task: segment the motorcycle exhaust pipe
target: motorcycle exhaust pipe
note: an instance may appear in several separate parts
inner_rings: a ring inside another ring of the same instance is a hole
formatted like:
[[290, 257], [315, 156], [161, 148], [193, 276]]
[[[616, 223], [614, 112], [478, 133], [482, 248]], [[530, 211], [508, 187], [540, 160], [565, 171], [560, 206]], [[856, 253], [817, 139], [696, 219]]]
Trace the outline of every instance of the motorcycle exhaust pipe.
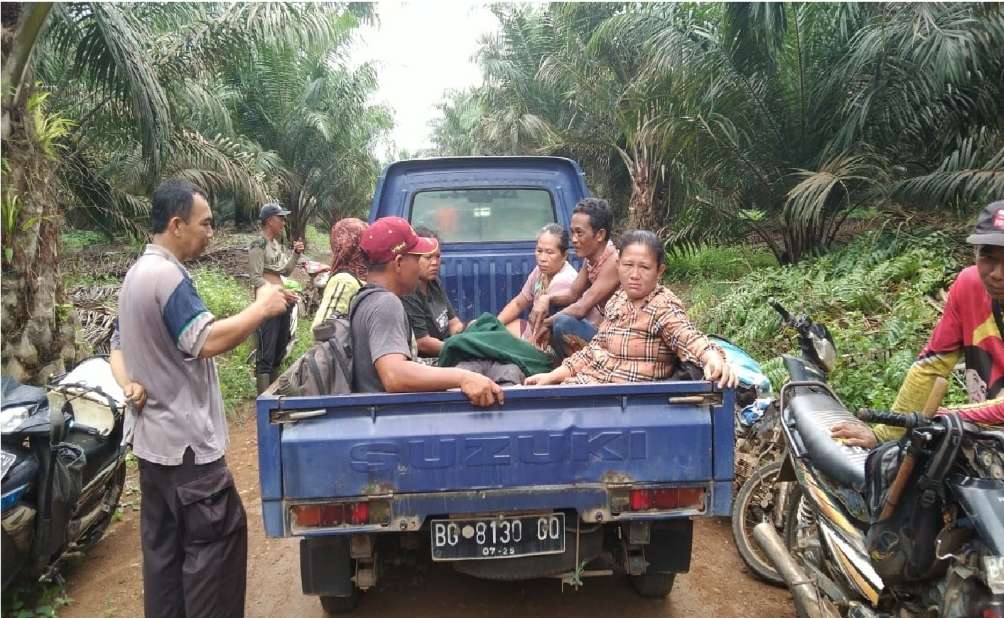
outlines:
[[838, 615], [829, 604], [825, 604], [821, 602], [814, 584], [790, 554], [772, 524], [768, 522], [762, 522], [754, 527], [753, 536], [784, 580], [793, 597], [799, 617], [812, 618], [834, 618]]

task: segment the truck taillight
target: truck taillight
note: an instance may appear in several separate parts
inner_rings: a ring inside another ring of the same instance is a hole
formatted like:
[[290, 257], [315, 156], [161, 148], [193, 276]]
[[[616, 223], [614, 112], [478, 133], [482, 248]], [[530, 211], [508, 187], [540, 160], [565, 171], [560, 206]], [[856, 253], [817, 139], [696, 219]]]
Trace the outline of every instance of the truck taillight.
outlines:
[[629, 500], [629, 511], [668, 510], [690, 508], [698, 508], [704, 505], [705, 488], [660, 488], [658, 489], [634, 489], [630, 491]]
[[303, 528], [317, 528], [332, 527], [342, 525], [358, 525], [381, 524], [389, 523], [390, 517], [389, 503], [383, 499], [372, 501], [332, 503], [298, 504], [292, 506], [290, 510], [294, 527]]

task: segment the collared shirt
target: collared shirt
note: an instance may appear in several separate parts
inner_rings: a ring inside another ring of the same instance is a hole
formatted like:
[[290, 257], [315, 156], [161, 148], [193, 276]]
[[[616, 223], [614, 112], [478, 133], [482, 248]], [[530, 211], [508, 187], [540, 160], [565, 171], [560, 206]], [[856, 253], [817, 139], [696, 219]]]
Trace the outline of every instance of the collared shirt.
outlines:
[[708, 349], [720, 350], [690, 322], [679, 299], [664, 286], [659, 285], [645, 299], [641, 307], [635, 307], [622, 289], [616, 292], [606, 306], [606, 318], [589, 345], [564, 361], [563, 365], [571, 369], [572, 375], [566, 382], [579, 384], [652, 381], [666, 379], [671, 375], [680, 360], [703, 365], [702, 357]]
[[152, 243], [127, 273], [120, 292], [117, 324], [111, 347], [121, 350], [130, 378], [144, 386], [148, 398], [141, 412], [127, 418], [127, 432], [132, 431], [133, 453], [141, 459], [163, 465], [181, 465], [185, 449], [193, 449], [196, 464], [210, 463], [223, 456], [228, 440], [228, 431], [217, 372], [213, 359], [197, 358], [208, 337], [215, 318], [199, 296], [187, 270], [169, 251]]
[[297, 256], [281, 244], [278, 238], [267, 239], [263, 236], [258, 236], [249, 247], [249, 271], [253, 287], [257, 288], [266, 283], [262, 273], [267, 272], [279, 275], [290, 275], [297, 265]]

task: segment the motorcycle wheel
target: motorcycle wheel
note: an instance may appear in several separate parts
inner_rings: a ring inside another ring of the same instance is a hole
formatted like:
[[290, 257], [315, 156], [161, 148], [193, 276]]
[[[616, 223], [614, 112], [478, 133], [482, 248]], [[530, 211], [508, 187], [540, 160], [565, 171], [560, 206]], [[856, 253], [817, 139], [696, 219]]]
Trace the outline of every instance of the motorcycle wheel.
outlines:
[[113, 473], [109, 484], [102, 499], [101, 507], [106, 513], [94, 525], [91, 529], [84, 533], [77, 542], [78, 548], [84, 551], [91, 549], [100, 541], [112, 520], [117, 509], [124, 487], [126, 472], [126, 465], [123, 458], [118, 467]]
[[777, 484], [776, 479], [781, 469], [781, 462], [775, 462], [761, 467], [750, 476], [739, 491], [734, 502], [732, 512], [732, 533], [738, 551], [743, 561], [755, 576], [768, 583], [777, 586], [784, 586], [785, 582], [753, 537], [753, 528], [758, 524], [765, 521], [771, 522], [776, 519], [774, 511], [780, 489]]

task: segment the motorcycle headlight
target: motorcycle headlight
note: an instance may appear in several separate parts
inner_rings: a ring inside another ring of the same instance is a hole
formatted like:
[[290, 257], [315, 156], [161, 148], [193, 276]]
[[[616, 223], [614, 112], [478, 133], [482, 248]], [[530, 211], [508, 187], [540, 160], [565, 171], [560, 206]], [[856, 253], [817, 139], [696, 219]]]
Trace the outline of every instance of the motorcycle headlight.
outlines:
[[11, 406], [0, 411], [0, 433], [9, 433], [18, 429], [31, 415], [31, 409], [27, 406]]

